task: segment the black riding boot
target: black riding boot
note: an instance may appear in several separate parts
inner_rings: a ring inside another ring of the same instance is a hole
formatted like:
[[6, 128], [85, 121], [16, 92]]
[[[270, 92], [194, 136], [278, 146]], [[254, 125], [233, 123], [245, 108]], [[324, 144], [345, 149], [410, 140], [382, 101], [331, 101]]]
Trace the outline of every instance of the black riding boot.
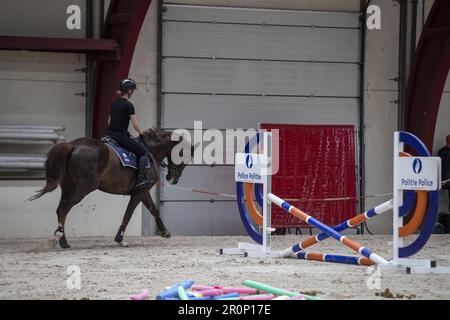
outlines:
[[137, 190], [144, 189], [150, 187], [151, 182], [145, 174], [146, 166], [146, 162], [147, 156], [143, 156], [139, 157], [138, 162], [137, 178], [136, 183], [135, 189]]

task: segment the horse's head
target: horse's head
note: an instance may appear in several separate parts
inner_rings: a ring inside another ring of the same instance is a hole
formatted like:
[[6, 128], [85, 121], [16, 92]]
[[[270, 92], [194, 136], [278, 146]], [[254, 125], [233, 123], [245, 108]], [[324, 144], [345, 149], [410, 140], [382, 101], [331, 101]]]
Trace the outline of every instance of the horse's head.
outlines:
[[[199, 144], [197, 144], [194, 146], [189, 143], [184, 143], [182, 138], [180, 141], [175, 141], [170, 156], [167, 157], [168, 161], [168, 166], [167, 164], [168, 172], [166, 176], [166, 180], [173, 184], [177, 184], [180, 177], [184, 169], [188, 163], [190, 163], [193, 157], [194, 151], [197, 148]], [[189, 154], [185, 154], [186, 150], [187, 150]]]
[[190, 144], [187, 140], [180, 136], [174, 138], [171, 131], [166, 131], [154, 129], [150, 129], [145, 131], [141, 137], [141, 139], [158, 161], [162, 161], [167, 157], [167, 169], [166, 180], [172, 184], [177, 184], [185, 167], [192, 159], [194, 151], [198, 146], [198, 144], [194, 146]]

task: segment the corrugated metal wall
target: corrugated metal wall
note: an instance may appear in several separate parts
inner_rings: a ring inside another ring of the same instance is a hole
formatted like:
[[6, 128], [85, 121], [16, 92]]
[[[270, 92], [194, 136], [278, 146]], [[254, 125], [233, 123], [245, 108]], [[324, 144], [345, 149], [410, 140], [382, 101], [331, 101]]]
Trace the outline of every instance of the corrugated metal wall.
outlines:
[[[162, 127], [193, 129], [194, 120], [203, 120], [203, 129], [214, 128], [257, 128], [257, 122], [270, 122], [300, 124], [357, 124], [359, 52], [359, 13], [349, 12], [295, 11], [173, 5], [164, 5], [163, 11], [162, 82]], [[168, 227], [174, 234], [239, 234], [243, 232], [234, 200], [181, 192], [164, 187], [161, 191], [161, 210]], [[219, 166], [193, 165], [187, 167], [180, 182], [181, 186], [216, 192], [234, 193], [233, 166]]]

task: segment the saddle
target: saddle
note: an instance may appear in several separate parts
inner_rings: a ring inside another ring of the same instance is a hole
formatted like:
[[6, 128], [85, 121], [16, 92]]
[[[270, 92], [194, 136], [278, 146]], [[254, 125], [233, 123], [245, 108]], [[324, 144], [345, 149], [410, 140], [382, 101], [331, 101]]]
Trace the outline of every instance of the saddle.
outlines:
[[[130, 167], [137, 170], [137, 158], [135, 154], [119, 145], [117, 141], [112, 138], [108, 136], [105, 136], [101, 138], [102, 143], [103, 143], [109, 147], [116, 153], [119, 158], [123, 167]], [[151, 166], [151, 160], [149, 156], [147, 154], [147, 161], [146, 168], [150, 168]], [[139, 142], [139, 138], [132, 138]]]

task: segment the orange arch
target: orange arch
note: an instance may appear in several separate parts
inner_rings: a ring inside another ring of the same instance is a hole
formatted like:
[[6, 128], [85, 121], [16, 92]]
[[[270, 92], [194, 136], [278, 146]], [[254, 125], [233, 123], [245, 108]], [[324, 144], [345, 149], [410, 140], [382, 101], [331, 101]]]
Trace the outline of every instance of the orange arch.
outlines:
[[252, 219], [257, 225], [262, 226], [263, 224], [263, 219], [262, 215], [256, 205], [254, 200], [253, 191], [253, 184], [249, 183], [244, 183], [245, 202], [249, 213]]
[[[426, 211], [427, 201], [427, 191], [417, 191], [417, 197], [416, 206], [412, 217], [410, 221], [405, 225], [399, 228], [399, 237], [405, 237], [412, 234], [419, 228], [422, 223]], [[404, 152], [400, 152], [400, 157], [412, 157], [409, 153]]]

